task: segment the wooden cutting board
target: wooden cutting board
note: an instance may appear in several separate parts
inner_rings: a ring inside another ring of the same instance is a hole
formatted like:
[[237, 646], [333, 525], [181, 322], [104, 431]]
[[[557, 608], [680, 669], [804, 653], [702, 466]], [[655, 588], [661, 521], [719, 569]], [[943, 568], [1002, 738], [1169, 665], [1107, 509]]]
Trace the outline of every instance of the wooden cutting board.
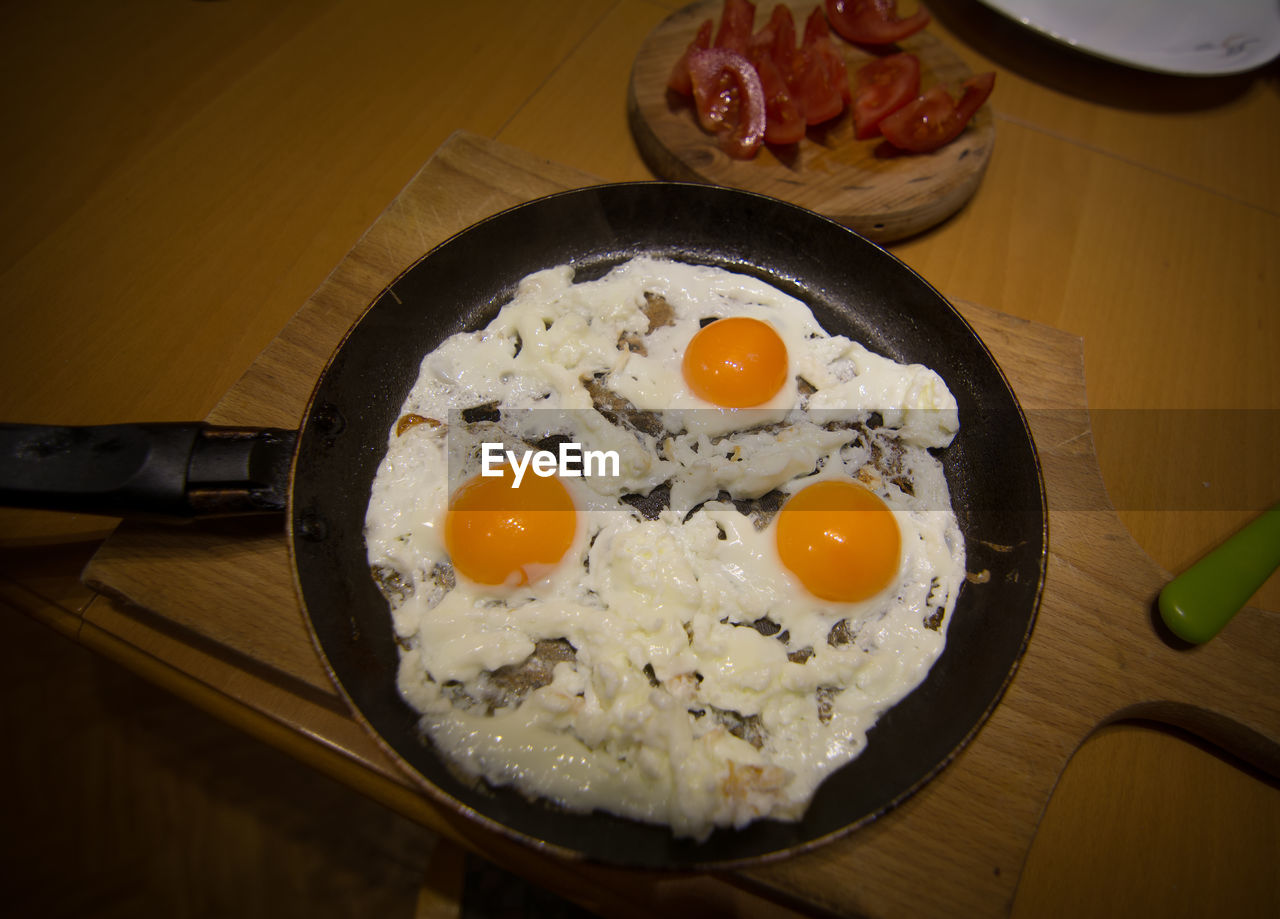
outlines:
[[[1171, 721], [1207, 737], [1277, 775], [1280, 767], [1280, 623], [1263, 611], [1245, 608], [1215, 641], [1191, 650], [1164, 640], [1156, 625], [1151, 602], [1168, 576], [1139, 549], [1108, 505], [1091, 439], [1085, 399], [1082, 342], [1066, 333], [959, 301], [957, 306], [993, 352], [1029, 416], [1048, 488], [1050, 544], [1045, 591], [1035, 628], [1018, 672], [991, 717], [960, 756], [906, 802], [863, 829], [805, 853], [733, 874], [731, 879], [813, 911], [845, 916], [987, 916], [1008, 913], [1026, 854], [1055, 783], [1077, 746], [1100, 725], [1127, 715]], [[357, 785], [369, 774], [396, 785], [399, 808], [495, 857], [542, 877], [566, 876], [617, 891], [625, 874], [588, 865], [570, 866], [504, 840], [410, 793], [412, 784], [342, 705], [311, 643], [295, 593], [281, 520], [276, 519], [198, 523], [180, 527], [134, 522], [120, 526], [84, 572], [87, 583], [115, 598], [85, 611], [85, 634], [105, 633], [153, 657], [179, 660], [187, 675], [267, 716], [343, 760]], [[432, 246], [483, 217], [530, 198], [598, 181], [589, 176], [472, 135], [456, 134], [429, 161], [215, 409], [209, 420], [224, 424], [297, 425], [312, 386], [349, 326], [388, 283]]]
[[[973, 195], [981, 181], [994, 145], [995, 128], [989, 104], [984, 105], [965, 132], [950, 144], [929, 154], [901, 155], [881, 139], [855, 140], [849, 110], [826, 125], [815, 127], [798, 144], [779, 147], [764, 146], [753, 160], [735, 160], [720, 150], [714, 138], [699, 127], [691, 101], [665, 88], [673, 67], [707, 17], [719, 22], [723, 0], [702, 0], [673, 13], [648, 36], [634, 62], [628, 93], [628, 115], [633, 135], [647, 164], [660, 178], [726, 185], [771, 195], [822, 213], [879, 242], [896, 240], [927, 229], [952, 215]], [[973, 74], [955, 52], [930, 33], [919, 33], [901, 42], [900, 49], [916, 54], [921, 64], [922, 89], [937, 83], [954, 84]], [[874, 55], [836, 37], [851, 77]], [[800, 33], [816, 2], [790, 4]], [[773, 5], [760, 2], [756, 15], [757, 27], [767, 21]]]

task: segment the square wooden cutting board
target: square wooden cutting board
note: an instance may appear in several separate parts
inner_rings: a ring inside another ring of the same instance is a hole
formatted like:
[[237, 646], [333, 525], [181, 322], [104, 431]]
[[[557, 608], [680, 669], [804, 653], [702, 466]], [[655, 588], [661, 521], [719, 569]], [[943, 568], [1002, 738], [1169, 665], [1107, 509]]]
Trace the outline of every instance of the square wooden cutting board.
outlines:
[[[964, 302], [955, 304], [993, 352], [1031, 419], [1051, 505], [1048, 576], [1037, 624], [1021, 666], [991, 718], [963, 752], [921, 791], [867, 827], [802, 854], [737, 872], [732, 878], [803, 908], [842, 915], [1006, 914], [1038, 820], [1066, 761], [1091, 730], [1122, 713], [1176, 721], [1274, 769], [1280, 720], [1280, 634], [1255, 610], [1244, 610], [1229, 632], [1193, 653], [1162, 639], [1151, 616], [1151, 604], [1166, 575], [1138, 548], [1108, 506], [1088, 428], [1080, 339]], [[85, 582], [108, 596], [85, 613], [87, 631], [169, 664], [206, 688], [245, 706], [352, 766], [401, 791], [386, 797], [416, 817], [486, 852], [537, 863], [536, 870], [565, 871], [553, 858], [514, 846], [439, 809], [413, 791], [413, 784], [344, 706], [311, 642], [297, 598], [281, 520], [276, 518], [171, 526], [126, 522], [106, 542], [85, 570]], [[385, 286], [432, 247], [487, 215], [542, 195], [598, 183], [599, 179], [464, 132], [449, 138], [210, 414], [212, 424], [295, 427], [299, 424], [315, 381], [348, 329]], [[601, 885], [617, 884], [618, 872], [574, 866]]]

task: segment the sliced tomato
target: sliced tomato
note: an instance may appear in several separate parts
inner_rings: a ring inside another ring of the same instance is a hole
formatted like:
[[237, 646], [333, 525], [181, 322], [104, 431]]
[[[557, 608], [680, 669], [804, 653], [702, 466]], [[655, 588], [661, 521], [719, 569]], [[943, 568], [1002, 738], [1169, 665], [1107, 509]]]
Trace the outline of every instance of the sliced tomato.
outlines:
[[888, 141], [902, 150], [919, 153], [935, 150], [955, 139], [990, 95], [994, 86], [995, 74], [989, 71], [967, 79], [961, 85], [961, 95], [958, 102], [945, 86], [937, 85], [880, 121], [881, 132]]
[[668, 88], [682, 95], [692, 95], [692, 86], [689, 70], [689, 57], [694, 51], [708, 49], [711, 45], [711, 39], [713, 27], [713, 19], [707, 19], [701, 25], [694, 39], [685, 50], [680, 58], [676, 63], [668, 80]]
[[806, 23], [803, 42], [795, 57], [790, 82], [790, 89], [808, 125], [813, 125], [828, 121], [841, 113], [850, 97], [849, 81], [843, 59], [831, 40], [830, 33], [820, 8], [816, 8]]
[[768, 52], [757, 52], [751, 59], [760, 79], [765, 101], [766, 117], [765, 142], [772, 144], [789, 144], [798, 142], [805, 135], [806, 121], [798, 105], [791, 94], [787, 82]]
[[880, 121], [889, 114], [911, 101], [919, 94], [920, 66], [918, 57], [906, 51], [876, 59], [859, 69], [856, 75], [853, 104], [856, 139], [867, 139], [878, 135]]
[[831, 35], [830, 28], [820, 9], [814, 9], [806, 20], [802, 40], [804, 44], [810, 44], [822, 38], [830, 39]]
[[725, 0], [719, 27], [715, 35], [714, 47], [727, 49], [745, 56], [751, 39], [755, 13], [755, 4], [746, 0]]
[[695, 102], [700, 122], [705, 129], [717, 135], [721, 148], [732, 157], [743, 159], [753, 157], [763, 142], [766, 128], [765, 95], [759, 76], [749, 60], [739, 53], [721, 48], [694, 51], [690, 56], [689, 66]]
[[795, 144], [804, 136], [806, 125], [803, 115], [789, 88], [789, 81], [796, 52], [796, 39], [794, 22], [790, 8], [782, 3], [773, 8], [770, 18], [750, 39], [747, 56], [760, 77], [766, 103], [766, 123], [765, 142], [771, 144]]
[[883, 45], [900, 41], [924, 28], [931, 20], [930, 14], [923, 7], [910, 17], [899, 18], [897, 10], [897, 0], [825, 0], [826, 17], [835, 31], [849, 41], [862, 44]]
[[773, 42], [771, 54], [775, 64], [784, 78], [788, 77], [793, 69], [797, 46], [797, 34], [791, 8], [779, 3], [772, 11], [768, 27], [773, 31]]
[[773, 8], [769, 20], [751, 37], [748, 56], [754, 61], [760, 55], [765, 54], [771, 58], [780, 72], [785, 76], [790, 70], [796, 50], [796, 35], [793, 16], [790, 8], [783, 4], [778, 4]]

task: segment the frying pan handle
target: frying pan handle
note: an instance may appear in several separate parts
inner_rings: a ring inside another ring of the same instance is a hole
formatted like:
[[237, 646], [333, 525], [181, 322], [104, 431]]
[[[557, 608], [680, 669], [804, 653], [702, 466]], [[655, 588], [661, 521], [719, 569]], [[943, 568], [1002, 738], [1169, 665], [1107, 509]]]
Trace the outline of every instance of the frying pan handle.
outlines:
[[183, 518], [283, 511], [287, 501], [291, 463], [297, 432], [278, 429], [235, 429], [196, 423], [160, 423], [76, 427], [0, 424], [0, 506], [20, 507], [108, 515]]

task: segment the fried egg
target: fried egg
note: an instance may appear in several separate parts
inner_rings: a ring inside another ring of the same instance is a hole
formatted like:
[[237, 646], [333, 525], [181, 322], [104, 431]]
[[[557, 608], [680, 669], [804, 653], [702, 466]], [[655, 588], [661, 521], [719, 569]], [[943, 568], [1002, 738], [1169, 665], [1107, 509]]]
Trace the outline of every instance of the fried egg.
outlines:
[[[964, 546], [935, 449], [947, 446], [959, 427], [955, 401], [939, 376], [924, 366], [899, 364], [822, 329], [805, 303], [755, 278], [713, 267], [640, 256], [595, 279], [577, 281], [568, 265], [529, 275], [488, 327], [449, 338], [424, 359], [375, 479], [366, 520], [368, 558], [402, 646], [398, 685], [436, 749], [464, 774], [578, 811], [599, 810], [671, 827], [677, 835], [698, 838], [760, 818], [799, 819], [822, 780], [858, 755], [875, 720], [922, 681], [945, 646], [946, 631], [964, 576]], [[568, 441], [618, 454], [617, 475], [541, 476], [504, 466], [501, 476], [482, 476], [483, 444], [502, 444], [503, 456]]]

